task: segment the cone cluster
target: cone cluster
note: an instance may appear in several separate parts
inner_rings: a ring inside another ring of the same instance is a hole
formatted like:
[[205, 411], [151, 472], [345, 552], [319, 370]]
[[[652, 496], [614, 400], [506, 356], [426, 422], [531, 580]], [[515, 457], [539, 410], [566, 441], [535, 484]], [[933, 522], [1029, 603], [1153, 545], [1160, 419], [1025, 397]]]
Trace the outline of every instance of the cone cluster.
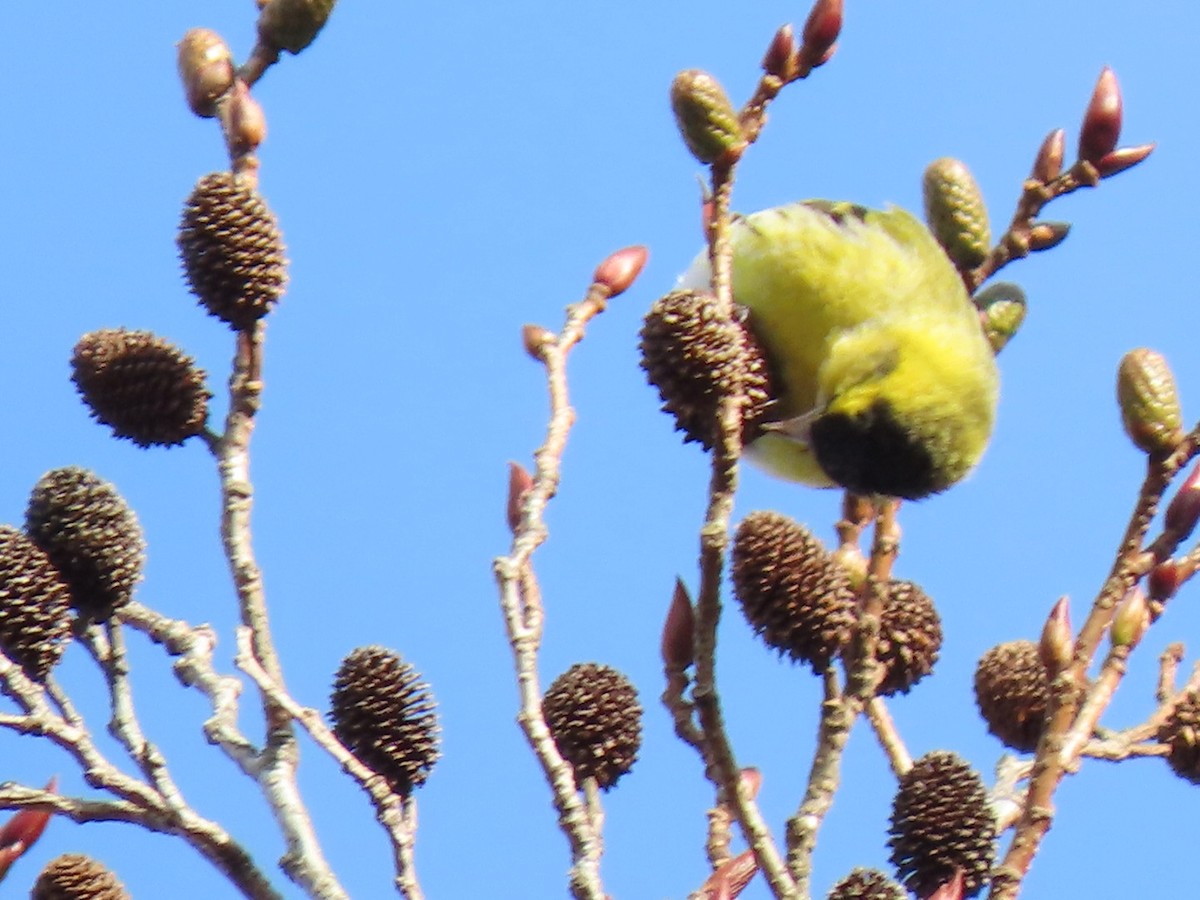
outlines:
[[918, 682], [932, 671], [938, 657], [943, 637], [940, 618], [932, 600], [921, 588], [912, 582], [895, 580], [890, 582], [881, 617], [879, 637], [876, 652], [878, 658], [885, 668], [885, 675], [877, 690], [879, 694], [887, 696], [906, 693]]
[[664, 410], [675, 418], [677, 430], [684, 432], [685, 441], [696, 441], [709, 450], [716, 444], [719, 433], [717, 415], [720, 399], [740, 389], [744, 396], [742, 441], [747, 443], [754, 438], [772, 400], [772, 385], [766, 357], [748, 327], [719, 315], [714, 297], [702, 292], [679, 290], [661, 297], [646, 315], [640, 334], [641, 365], [649, 382], [658, 389]]
[[270, 311], [283, 294], [287, 278], [283, 241], [274, 216], [256, 191], [244, 185], [231, 172], [217, 172], [202, 177], [185, 204], [177, 240], [188, 286], [210, 313], [237, 330], [247, 330]]
[[989, 808], [986, 790], [978, 774], [963, 760], [952, 752], [936, 751], [917, 759], [908, 773], [901, 777], [898, 791], [894, 799], [890, 830], [891, 861], [901, 882], [918, 897], [927, 897], [941, 885], [952, 879], [960, 868], [964, 875], [964, 897], [976, 896], [988, 882], [995, 851], [995, 820]]
[[96, 619], [106, 618], [128, 602], [142, 573], [145, 549], [141, 528], [136, 516], [114, 486], [85, 468], [65, 467], [47, 472], [37, 483], [32, 491], [26, 513], [26, 530], [32, 540], [44, 551], [70, 588], [72, 606], [83, 616]]
[[124, 329], [104, 329], [86, 333], [75, 346], [71, 362], [73, 382], [95, 420], [112, 428], [115, 437], [126, 438], [143, 447], [154, 445], [175, 446], [202, 431], [207, 419], [207, 404], [211, 395], [205, 384], [205, 373], [194, 365], [194, 360], [168, 341], [147, 331], [128, 331]]
[[543, 698], [543, 709], [547, 725], [560, 753], [573, 767], [578, 782], [591, 776], [603, 790], [610, 789], [633, 766], [641, 745], [642, 711], [635, 686], [621, 672], [604, 665], [588, 663], [575, 665], [553, 681]]
[[335, 676], [329, 715], [337, 738], [370, 768], [387, 779], [394, 791], [405, 796], [424, 783], [439, 756], [440, 736], [435, 702], [428, 685], [421, 682], [419, 673], [396, 653], [383, 647], [373, 645], [355, 649], [345, 657]]
[[130, 900], [130, 895], [116, 876], [101, 863], [85, 855], [72, 853], [61, 855], [50, 861], [40, 874], [31, 892], [31, 900]]
[[834, 885], [826, 900], [907, 900], [907, 895], [903, 888], [893, 880], [877, 870], [865, 868], [856, 868], [846, 877]]
[[854, 622], [855, 598], [844, 570], [809, 531], [788, 517], [775, 512], [757, 511], [750, 513], [737, 528], [733, 544], [731, 570], [734, 591], [748, 623], [768, 646], [810, 665], [815, 673], [823, 671], [838, 652]]
[[1200, 784], [1200, 695], [1190, 694], [1177, 705], [1172, 713], [1159, 729], [1157, 736], [1158, 740], [1169, 747], [1167, 762], [1176, 774], [1194, 784]]
[[1000, 644], [988, 650], [978, 662], [975, 674], [974, 685], [977, 707], [990, 732], [1007, 746], [1020, 752], [1031, 752], [1035, 750], [1043, 729], [1050, 696], [1049, 680], [1037, 644], [1028, 640], [1018, 640]]
[[70, 592], [43, 551], [18, 530], [9, 526], [0, 526], [0, 645], [8, 656], [23, 669], [31, 680], [42, 682], [60, 658], [70, 635]]

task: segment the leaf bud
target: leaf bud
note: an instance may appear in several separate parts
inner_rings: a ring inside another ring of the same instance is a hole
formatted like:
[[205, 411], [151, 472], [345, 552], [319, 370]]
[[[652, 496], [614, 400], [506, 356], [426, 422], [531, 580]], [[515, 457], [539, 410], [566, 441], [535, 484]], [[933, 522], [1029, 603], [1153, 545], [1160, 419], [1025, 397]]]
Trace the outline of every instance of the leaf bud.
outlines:
[[1068, 598], [1064, 595], [1056, 603], [1047, 619], [1042, 632], [1038, 650], [1040, 657], [1049, 677], [1053, 678], [1069, 664], [1073, 656], [1074, 644], [1070, 620]]
[[701, 163], [711, 164], [723, 159], [736, 157], [744, 148], [746, 143], [739, 118], [722, 86], [712, 75], [701, 70], [693, 69], [680, 72], [673, 81], [670, 92], [671, 103], [678, 129], [692, 155]]
[[1178, 564], [1171, 560], [1167, 560], [1153, 567], [1148, 576], [1147, 581], [1150, 600], [1162, 603], [1174, 596], [1180, 585], [1180, 573]]
[[1139, 642], [1152, 622], [1145, 592], [1139, 586], [1134, 586], [1125, 596], [1118, 605], [1110, 629], [1110, 641], [1114, 647], [1130, 647]]
[[1130, 147], [1117, 149], [1105, 155], [1095, 162], [1095, 166], [1101, 178], [1110, 177], [1134, 166], [1146, 159], [1155, 148], [1157, 144], [1151, 143]]
[[1069, 223], [1054, 221], [1033, 222], [1029, 234], [1029, 248], [1031, 252], [1044, 251], [1057, 246], [1065, 240], [1071, 227]]
[[1167, 529], [1179, 535], [1181, 539], [1190, 534], [1200, 519], [1200, 462], [1190, 472], [1178, 491], [1168, 504], [1164, 517], [1164, 523]]
[[801, 47], [799, 51], [801, 70], [805, 75], [810, 70], [824, 64], [832, 57], [843, 24], [844, 12], [844, 0], [816, 0], [812, 8], [802, 31]]
[[1060, 128], [1048, 134], [1040, 147], [1031, 172], [1031, 178], [1043, 184], [1049, 183], [1061, 174], [1063, 165], [1065, 148], [1065, 131]]
[[1160, 353], [1144, 348], [1138, 348], [1125, 354], [1119, 365], [1117, 383], [1117, 398], [1125, 431], [1133, 443], [1146, 453], [1165, 454], [1174, 449], [1183, 437], [1181, 410], [1174, 377], [1166, 360]]
[[968, 167], [957, 159], [945, 157], [936, 160], [926, 168], [923, 180], [925, 215], [931, 231], [957, 268], [961, 270], [973, 268], [983, 262], [990, 249], [990, 230], [986, 208], [981, 192]]
[[692, 664], [694, 657], [694, 613], [688, 593], [682, 582], [677, 578], [668, 614], [663, 627], [661, 642], [661, 655], [665, 667], [669, 669], [685, 669]]
[[785, 82], [793, 79], [798, 71], [798, 59], [793, 27], [789, 24], [785, 24], [778, 29], [762, 60], [761, 66], [765, 73], [776, 77]]
[[537, 361], [544, 361], [544, 353], [546, 348], [556, 341], [554, 334], [542, 326], [534, 324], [527, 324], [522, 327], [522, 340], [524, 348], [528, 355]]
[[643, 244], [626, 247], [611, 254], [597, 267], [593, 276], [593, 282], [604, 286], [608, 289], [610, 298], [625, 292], [635, 281], [643, 269], [648, 257], [648, 250]]
[[743, 791], [751, 800], [757, 796], [762, 784], [763, 779], [760, 769], [753, 767], [742, 768], [739, 774], [739, 782]]
[[523, 508], [525, 496], [533, 486], [533, 479], [529, 472], [521, 465], [515, 462], [509, 462], [509, 477], [506, 510], [506, 517], [510, 530], [515, 533], [518, 529], [523, 515]]
[[1110, 67], [1105, 66], [1099, 77], [1085, 113], [1080, 132], [1078, 155], [1080, 159], [1095, 163], [1116, 149], [1122, 125], [1122, 104], [1119, 85], [1115, 74]]

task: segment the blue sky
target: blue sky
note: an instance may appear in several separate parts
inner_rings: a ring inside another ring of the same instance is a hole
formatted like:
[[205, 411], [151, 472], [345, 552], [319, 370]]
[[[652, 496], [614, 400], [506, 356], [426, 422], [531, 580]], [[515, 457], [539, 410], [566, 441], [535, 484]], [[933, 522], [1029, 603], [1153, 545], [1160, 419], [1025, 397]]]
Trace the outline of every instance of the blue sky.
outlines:
[[[594, 324], [570, 363], [576, 423], [537, 567], [548, 604], [543, 681], [584, 660], [616, 665], [638, 684], [646, 711], [644, 752], [633, 773], [607, 797], [605, 884], [619, 898], [683, 897], [704, 880], [704, 812], [712, 798], [693, 753], [675, 740], [660, 705], [659, 633], [676, 574], [692, 585], [708, 474], [701, 451], [681, 445], [636, 364], [640, 317], [698, 251], [696, 166], [673, 131], [666, 91], [676, 70], [705, 67], [740, 101], [753, 87], [761, 54], [779, 24], [804, 21], [804, 4], [614, 3], [342, 4], [316, 45], [272, 70], [255, 90], [269, 120], [261, 184], [289, 243], [292, 285], [269, 325], [264, 404], [254, 442], [255, 540], [290, 689], [305, 703], [323, 708], [340, 658], [361, 643], [389, 644], [423, 671], [441, 704], [445, 755], [422, 792], [417, 868], [429, 897], [564, 897], [567, 854], [541, 777], [513, 721], [517, 701], [489, 561], [508, 546], [503, 511], [507, 460], [530, 461], [547, 412], [542, 372], [519, 349], [523, 322], [555, 327], [607, 252], [637, 242], [652, 250], [641, 281]], [[851, 1], [836, 60], [783, 95], [741, 169], [734, 206], [747, 211], [813, 196], [919, 208], [920, 171], [935, 156], [959, 156], [973, 168], [997, 223], [1006, 221], [1042, 136], [1061, 125], [1073, 136], [1101, 66], [1112, 65], [1124, 87], [1126, 143], [1160, 142], [1142, 167], [1053, 204], [1045, 215], [1074, 223], [1064, 245], [1006, 270], [1029, 294], [1028, 323], [1002, 357], [1003, 397], [993, 445], [973, 478], [944, 496], [905, 507], [899, 576], [919, 581], [937, 601], [948, 637], [936, 675], [891, 706], [913, 753], [954, 748], [989, 775], [1002, 750], [975, 715], [970, 684], [976, 659], [997, 641], [1036, 636], [1055, 598], [1069, 593], [1077, 623], [1103, 579], [1141, 478], [1142, 460], [1122, 434], [1112, 392], [1116, 363], [1128, 348], [1150, 345], [1172, 361], [1190, 417], [1200, 393], [1194, 278], [1197, 123], [1186, 92], [1200, 23], [1194, 4], [1165, 1], [1138, 15], [1127, 4], [1014, 1], [1002, 5]], [[0, 481], [0, 521], [20, 522], [31, 484], [53, 466], [86, 465], [117, 485], [139, 514], [150, 548], [142, 602], [223, 630], [222, 662], [229, 667], [235, 606], [218, 544], [216, 475], [201, 446], [143, 452], [90, 423], [67, 378], [70, 349], [84, 331], [119, 325], [156, 330], [196, 356], [221, 394], [232, 346], [229, 331], [201, 313], [181, 282], [173, 241], [181, 203], [197, 178], [226, 164], [216, 127], [188, 113], [174, 74], [174, 42], [192, 25], [216, 28], [242, 58], [254, 39], [252, 2], [116, 3], [14, 6], [7, 11], [0, 113], [6, 132], [0, 181], [5, 470]], [[1060, 813], [1028, 883], [1027, 896], [1129, 896], [1186, 878], [1197, 794], [1156, 760], [1088, 765], [1059, 792]], [[763, 809], [777, 834], [801, 795], [815, 728], [818, 682], [763, 650], [731, 605], [721, 631], [719, 676], [738, 759], [764, 770]], [[196, 807], [227, 824], [267, 868], [282, 849], [252, 786], [200, 736], [206, 705], [174, 682], [163, 654], [137, 638], [132, 659], [143, 722]], [[55, 824], [4, 885], [16, 894], [52, 855], [78, 849], [105, 860], [138, 898], [229, 896], [225, 882], [182, 843], [123, 826]], [[390, 896], [387, 846], [363, 795], [307, 744], [301, 778], [330, 858], [354, 897]], [[882, 865], [892, 779], [865, 726], [851, 737], [844, 789], [821, 837], [815, 883], [820, 895], [855, 864]], [[1105, 724], [1131, 726], [1150, 712], [1157, 652], [1200, 628], [1193, 590], [1185, 589], [1140, 650]], [[736, 512], [777, 508], [831, 537], [838, 497], [746, 472]], [[37, 740], [0, 733], [0, 778], [87, 790], [70, 760]], [[103, 732], [102, 686], [77, 648], [59, 673]]]

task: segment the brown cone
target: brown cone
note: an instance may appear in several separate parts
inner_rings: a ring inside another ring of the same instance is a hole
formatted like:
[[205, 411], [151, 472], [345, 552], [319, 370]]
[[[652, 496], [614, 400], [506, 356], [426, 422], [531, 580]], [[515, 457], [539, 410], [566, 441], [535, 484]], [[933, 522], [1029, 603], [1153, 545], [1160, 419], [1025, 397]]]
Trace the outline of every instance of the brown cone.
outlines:
[[986, 789], [977, 773], [953, 752], [935, 751], [916, 760], [908, 773], [901, 777], [898, 791], [894, 799], [890, 830], [891, 861], [901, 882], [919, 897], [925, 897], [955, 876], [956, 870], [964, 870], [964, 898], [979, 894], [988, 881], [995, 851], [995, 820], [989, 808]]
[[1200, 696], [1193, 693], [1189, 695], [1178, 704], [1168, 719], [1159, 729], [1157, 736], [1159, 741], [1169, 747], [1167, 762], [1176, 774], [1194, 784], [1200, 784]]
[[624, 675], [609, 666], [589, 663], [575, 665], [554, 680], [543, 698], [543, 708], [547, 724], [560, 753], [574, 768], [577, 780], [594, 777], [599, 787], [608, 790], [633, 766], [641, 745], [641, 710], [636, 689]]
[[28, 678], [41, 683], [59, 659], [70, 636], [70, 593], [44, 552], [18, 530], [9, 526], [0, 526], [0, 645], [11, 659], [23, 668]]
[[185, 205], [177, 240], [188, 286], [209, 312], [239, 330], [246, 330], [268, 313], [284, 293], [287, 277], [283, 242], [274, 216], [256, 191], [244, 185], [233, 173], [223, 171], [207, 175], [200, 179]]
[[88, 470], [78, 467], [64, 467], [47, 472], [33, 488], [26, 513], [26, 530], [30, 537], [48, 556], [70, 588], [73, 606], [84, 616], [99, 619], [106, 618], [129, 601], [142, 573], [145, 549], [141, 528], [136, 516], [114, 486]]
[[31, 900], [130, 900], [130, 895], [114, 874], [98, 861], [81, 854], [72, 853], [61, 855], [50, 861], [42, 871], [31, 893]]
[[195, 367], [194, 360], [168, 341], [147, 331], [128, 331], [124, 329], [105, 329], [87, 333], [76, 344], [71, 362], [73, 382], [96, 421], [111, 427], [116, 437], [129, 439], [140, 446], [177, 445], [202, 431], [207, 419], [207, 403], [211, 395], [205, 384], [205, 373]]
[[818, 540], [806, 529], [782, 514], [757, 510], [746, 517], [735, 532], [731, 568], [734, 591], [749, 624], [767, 645], [809, 664], [815, 673], [822, 672], [839, 650], [854, 620], [854, 596], [843, 568], [833, 560]]
[[990, 732], [1010, 748], [1022, 752], [1034, 752], [1042, 732], [1049, 701], [1049, 681], [1037, 645], [1031, 640], [1017, 640], [997, 645], [986, 652], [977, 665], [974, 682], [977, 707]]
[[938, 657], [943, 638], [940, 618], [931, 598], [916, 584], [905, 581], [892, 581], [889, 586], [882, 613], [877, 656], [887, 669], [877, 693], [886, 696], [908, 692], [915, 684], [931, 672]]
[[846, 877], [834, 885], [826, 900], [906, 900], [907, 894], [901, 886], [881, 872], [866, 868], [856, 868]]
[[649, 382], [658, 389], [664, 410], [675, 418], [677, 430], [684, 432], [685, 440], [699, 442], [708, 450], [715, 445], [718, 433], [717, 412], [719, 401], [740, 381], [747, 403], [743, 412], [743, 443], [752, 440], [771, 402], [772, 390], [766, 359], [750, 330], [737, 322], [723, 321], [715, 310], [715, 300], [711, 295], [693, 291], [674, 291], [657, 300], [646, 316], [640, 335], [641, 364]]
[[329, 715], [337, 738], [366, 765], [386, 778], [397, 793], [407, 795], [413, 788], [422, 785], [439, 756], [439, 730], [435, 701], [427, 684], [421, 683], [419, 673], [391, 650], [375, 645], [354, 649], [343, 661], [336, 675]]

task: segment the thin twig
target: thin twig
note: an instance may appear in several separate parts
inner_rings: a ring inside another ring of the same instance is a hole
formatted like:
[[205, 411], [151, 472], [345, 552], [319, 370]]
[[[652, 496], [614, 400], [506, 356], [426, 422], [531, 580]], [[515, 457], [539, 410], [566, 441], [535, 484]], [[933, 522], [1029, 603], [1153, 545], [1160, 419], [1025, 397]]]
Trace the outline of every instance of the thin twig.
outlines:
[[492, 567], [499, 587], [500, 601], [513, 656], [520, 700], [518, 722], [541, 765], [553, 794], [561, 828], [571, 848], [570, 888], [576, 900], [602, 900], [606, 896], [600, 876], [601, 839], [585, 804], [581, 801], [571, 765], [558, 752], [543, 715], [537, 665], [544, 618], [540, 589], [531, 564], [532, 555], [548, 536], [543, 514], [560, 481], [562, 455], [574, 420], [567, 387], [566, 364], [570, 352], [582, 338], [589, 322], [606, 308], [609, 289], [594, 283], [583, 300], [569, 307], [564, 327], [557, 336], [544, 332], [536, 350], [546, 372], [551, 412], [544, 441], [535, 454], [536, 467], [531, 486], [525, 494], [509, 554], [496, 559]]

